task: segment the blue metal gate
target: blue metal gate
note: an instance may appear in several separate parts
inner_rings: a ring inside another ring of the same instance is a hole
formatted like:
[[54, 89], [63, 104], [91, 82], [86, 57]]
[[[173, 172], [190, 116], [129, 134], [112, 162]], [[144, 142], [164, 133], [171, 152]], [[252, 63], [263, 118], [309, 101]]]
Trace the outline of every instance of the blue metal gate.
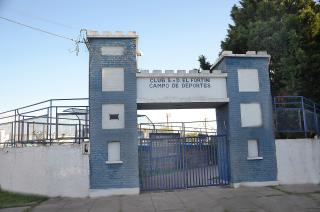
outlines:
[[139, 150], [139, 161], [140, 187], [141, 191], [166, 190], [217, 185], [225, 185], [229, 184], [228, 147], [226, 136], [222, 135], [220, 136], [215, 135], [213, 136], [190, 137], [174, 138], [156, 138], [140, 139]]

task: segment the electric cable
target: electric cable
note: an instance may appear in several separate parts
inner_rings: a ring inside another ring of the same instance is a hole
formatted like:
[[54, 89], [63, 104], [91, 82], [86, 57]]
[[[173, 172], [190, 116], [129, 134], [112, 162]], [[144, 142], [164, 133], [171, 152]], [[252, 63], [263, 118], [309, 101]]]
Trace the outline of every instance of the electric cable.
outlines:
[[75, 45], [74, 50], [70, 51], [71, 52], [75, 52], [78, 57], [79, 51], [79, 44], [82, 43], [83, 43], [87, 45], [87, 42], [84, 37], [83, 32], [87, 32], [86, 31], [85, 29], [81, 29], [78, 38], [79, 39], [75, 39], [67, 37], [63, 35], [61, 35], [51, 32], [44, 30], [40, 28], [28, 25], [11, 19], [0, 16], [0, 19], [2, 19], [11, 23], [12, 23], [37, 31], [57, 37], [72, 41]]
[[73, 29], [71, 30], [79, 29], [79, 27], [71, 26], [57, 21], [46, 18], [39, 16], [34, 15], [22, 10], [14, 10], [13, 8], [13, 12], [21, 16], [26, 16], [24, 17], [32, 18], [32, 19], [44, 22], [51, 24], [57, 25], [58, 26], [63, 27], [67, 29]]
[[51, 32], [44, 30], [40, 28], [31, 26], [14, 20], [10, 19], [0, 16], [0, 19], [2, 19], [15, 24], [23, 26], [27, 28], [28, 28], [48, 34], [54, 36], [65, 39], [69, 40], [76, 43], [84, 43], [84, 41], [77, 40], [61, 35]]

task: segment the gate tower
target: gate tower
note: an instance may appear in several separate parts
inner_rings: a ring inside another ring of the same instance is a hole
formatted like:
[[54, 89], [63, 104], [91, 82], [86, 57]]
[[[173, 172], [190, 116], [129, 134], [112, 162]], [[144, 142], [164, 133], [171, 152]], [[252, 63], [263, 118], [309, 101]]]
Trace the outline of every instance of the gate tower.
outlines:
[[89, 53], [89, 95], [90, 117], [90, 187], [91, 196], [96, 196], [116, 194], [132, 194], [139, 193], [138, 160], [137, 124], [136, 83], [137, 62], [136, 58], [137, 52], [137, 42], [138, 38], [134, 31], [125, 35], [121, 31], [114, 34], [108, 32], [100, 33], [94, 31], [87, 34]]
[[273, 114], [269, 75], [269, 64], [270, 56], [265, 52], [261, 52], [249, 51], [245, 54], [234, 54], [230, 51], [224, 51], [212, 68], [222, 70], [223, 73], [227, 73], [227, 92], [230, 100], [229, 103], [217, 108], [217, 121], [221, 120], [226, 121], [227, 131], [229, 142], [230, 163], [231, 181], [235, 187], [241, 185], [251, 185], [255, 186], [273, 185], [277, 184], [277, 170], [274, 133], [273, 128]]

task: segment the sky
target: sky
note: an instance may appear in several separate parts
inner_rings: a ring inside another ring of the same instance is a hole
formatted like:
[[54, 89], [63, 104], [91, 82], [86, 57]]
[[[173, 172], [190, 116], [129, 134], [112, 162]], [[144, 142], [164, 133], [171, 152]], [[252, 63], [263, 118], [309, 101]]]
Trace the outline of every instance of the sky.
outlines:
[[[162, 70], [169, 69], [174, 70], [199, 68], [198, 55], [204, 54], [212, 63], [216, 60], [220, 51], [220, 42], [226, 37], [228, 25], [232, 23], [230, 16], [230, 12], [233, 5], [239, 2], [235, 0], [216, 1], [212, 0], [146, 0], [126, 1], [122, 0], [112, 1], [106, 0], [102, 1], [94, 0], [89, 1], [75, 0], [0, 0], [0, 16], [67, 37], [77, 39], [80, 29], [103, 31], [136, 31], [139, 36], [139, 47], [143, 54], [138, 60], [138, 69]], [[52, 98], [65, 98], [88, 97], [88, 50], [82, 45], [78, 56], [73, 52], [74, 44], [69, 40], [56, 37], [13, 24], [0, 19], [0, 42], [1, 46], [0, 55], [0, 111], [4, 111], [27, 105]]]

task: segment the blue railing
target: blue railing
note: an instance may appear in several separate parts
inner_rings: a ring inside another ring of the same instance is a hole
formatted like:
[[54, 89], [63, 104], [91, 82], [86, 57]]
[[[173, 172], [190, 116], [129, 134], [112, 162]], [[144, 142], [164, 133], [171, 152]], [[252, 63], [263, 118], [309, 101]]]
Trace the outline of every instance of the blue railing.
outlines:
[[19, 147], [51, 144], [56, 143], [62, 144], [65, 143], [80, 143], [89, 139], [89, 113], [88, 98], [75, 98], [73, 99], [53, 99], [26, 106], [0, 113], [0, 147]]
[[226, 135], [206, 135], [208, 136], [196, 137], [178, 137], [174, 136], [170, 138], [170, 136], [165, 138], [141, 138], [138, 146], [139, 154], [139, 164], [140, 188], [142, 191], [167, 190], [215, 185], [228, 185], [230, 180], [229, 165], [229, 156], [228, 141]]
[[306, 137], [313, 137], [320, 134], [320, 105], [319, 105], [311, 100], [302, 96], [275, 96], [273, 104], [274, 104], [274, 113], [275, 129], [278, 135], [290, 136], [295, 135], [295, 137], [301, 136]]

